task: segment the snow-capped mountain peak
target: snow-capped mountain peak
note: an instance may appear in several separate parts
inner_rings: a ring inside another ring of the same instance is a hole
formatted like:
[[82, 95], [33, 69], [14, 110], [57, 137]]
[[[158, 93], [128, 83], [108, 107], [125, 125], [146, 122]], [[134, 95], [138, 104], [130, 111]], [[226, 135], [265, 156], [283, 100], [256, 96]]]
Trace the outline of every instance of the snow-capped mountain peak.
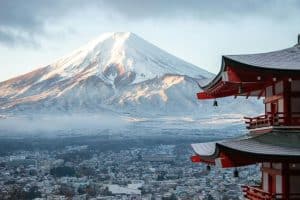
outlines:
[[[113, 32], [103, 34], [69, 54], [44, 67], [21, 76], [0, 83], [0, 112], [30, 112], [35, 113], [39, 111], [46, 112], [68, 111], [107, 110], [137, 110], [137, 105], [144, 105], [140, 108], [140, 112], [157, 112], [179, 110], [186, 105], [186, 110], [192, 110], [196, 104], [195, 94], [199, 89], [195, 81], [203, 79], [210, 78], [212, 74], [202, 69], [184, 61], [170, 54], [130, 32]], [[180, 99], [180, 106], [175, 109], [179, 102]]]
[[174, 56], [171, 55], [146, 41], [134, 34], [129, 32], [113, 32], [103, 34], [70, 54], [62, 58], [50, 65], [51, 68], [49, 73], [44, 75], [40, 80], [42, 81], [58, 75], [62, 77], [70, 77], [80, 73], [86, 76], [97, 75], [111, 83], [117, 79], [126, 79], [128, 83], [135, 83], [156, 77], [168, 73], [175, 73], [184, 75], [188, 75], [192, 77], [199, 77], [203, 78], [212, 76], [212, 74], [193, 65], [183, 61]]

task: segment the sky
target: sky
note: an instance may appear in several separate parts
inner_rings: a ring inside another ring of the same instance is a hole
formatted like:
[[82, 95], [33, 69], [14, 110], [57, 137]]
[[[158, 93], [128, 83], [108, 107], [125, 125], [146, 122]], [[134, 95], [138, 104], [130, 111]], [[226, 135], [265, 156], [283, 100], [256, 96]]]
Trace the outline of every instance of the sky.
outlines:
[[297, 36], [300, 32], [300, 1], [294, 0], [206, 0], [106, 0], [25, 0], [0, 0], [0, 82], [46, 65], [69, 53], [105, 32], [132, 32], [172, 54], [208, 71], [217, 73], [220, 67], [222, 55], [265, 52], [289, 47], [296, 44]]

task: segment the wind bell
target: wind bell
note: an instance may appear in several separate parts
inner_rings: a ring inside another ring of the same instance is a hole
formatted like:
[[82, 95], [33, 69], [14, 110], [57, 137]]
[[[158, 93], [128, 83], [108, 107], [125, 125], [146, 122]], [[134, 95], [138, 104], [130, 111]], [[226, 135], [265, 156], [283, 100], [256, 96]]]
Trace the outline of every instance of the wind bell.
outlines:
[[238, 178], [239, 177], [239, 173], [236, 167], [235, 170], [234, 169], [233, 174], [234, 178]]
[[218, 103], [216, 99], [215, 99], [213, 103], [213, 105], [214, 107], [218, 107]]
[[207, 171], [210, 171], [211, 170], [211, 166], [209, 165], [207, 165], [206, 168]]

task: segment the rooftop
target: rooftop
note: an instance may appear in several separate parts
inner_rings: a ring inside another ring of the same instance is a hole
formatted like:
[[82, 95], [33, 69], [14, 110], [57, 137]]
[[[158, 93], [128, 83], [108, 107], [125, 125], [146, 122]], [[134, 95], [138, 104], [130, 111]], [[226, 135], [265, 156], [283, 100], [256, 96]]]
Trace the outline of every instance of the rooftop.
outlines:
[[270, 69], [292, 70], [300, 70], [300, 44], [298, 44], [294, 46], [293, 47], [281, 50], [265, 53], [254, 54], [236, 55], [230, 55], [224, 56], [225, 59], [229, 59], [239, 63], [255, 67]]
[[[241, 80], [239, 81], [235, 80], [233, 81], [227, 80], [230, 75], [228, 72], [234, 68], [239, 75], [234, 75], [230, 77], [239, 76], [240, 79], [241, 74], [245, 74], [245, 70], [247, 71], [250, 67], [252, 72], [256, 70], [255, 79], [257, 75], [268, 74], [272, 74], [276, 71], [278, 77], [283, 76], [287, 76], [300, 75], [298, 74], [291, 74], [291, 71], [295, 72], [296, 71], [300, 73], [300, 35], [297, 44], [292, 47], [280, 50], [270, 52], [253, 54], [229, 55], [224, 55], [222, 58], [222, 63], [221, 68], [218, 74], [212, 79], [202, 84], [203, 89], [206, 90], [210, 89], [215, 86], [220, 82], [228, 82], [232, 83], [245, 82]], [[247, 82], [252, 83], [257, 82], [257, 79], [250, 81], [248, 80], [250, 76], [246, 76]], [[267, 80], [259, 80], [260, 83]]]
[[295, 157], [300, 158], [300, 130], [277, 130], [275, 129], [271, 132], [259, 135], [247, 136], [235, 139], [224, 141], [215, 142], [203, 143], [192, 144], [192, 147], [196, 154], [205, 157], [209, 157], [213, 159], [217, 158], [221, 152], [225, 149], [242, 153], [251, 154], [251, 155], [272, 156]]

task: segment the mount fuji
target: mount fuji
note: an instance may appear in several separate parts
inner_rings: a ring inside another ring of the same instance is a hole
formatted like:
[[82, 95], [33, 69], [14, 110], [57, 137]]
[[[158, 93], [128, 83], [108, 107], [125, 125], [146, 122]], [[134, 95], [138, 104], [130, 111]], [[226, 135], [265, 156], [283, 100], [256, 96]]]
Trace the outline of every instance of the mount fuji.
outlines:
[[245, 107], [245, 100], [239, 100], [232, 104], [230, 100], [222, 100], [221, 105], [226, 103], [226, 107], [221, 107], [217, 110], [211, 107], [211, 102], [204, 101], [199, 102], [194, 95], [199, 91], [198, 83], [213, 77], [213, 74], [180, 59], [170, 54], [130, 32], [116, 32], [103, 34], [82, 47], [50, 64], [36, 70], [0, 83], [0, 115], [15, 115], [19, 114], [26, 115], [72, 113], [97, 113], [108, 112], [142, 116], [173, 115], [199, 115], [204, 116], [214, 113], [228, 113], [248, 112], [257, 111], [257, 104], [250, 102]]

